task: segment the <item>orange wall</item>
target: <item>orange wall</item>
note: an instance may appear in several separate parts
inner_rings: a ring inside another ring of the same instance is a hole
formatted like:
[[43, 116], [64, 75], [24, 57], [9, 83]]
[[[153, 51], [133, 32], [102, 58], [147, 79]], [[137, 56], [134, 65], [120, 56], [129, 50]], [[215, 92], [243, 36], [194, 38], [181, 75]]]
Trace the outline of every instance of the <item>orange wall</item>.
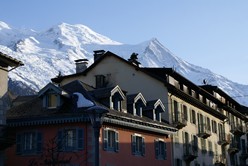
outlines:
[[[78, 127], [86, 129], [85, 128], [85, 123], [81, 124], [73, 124], [71, 125], [69, 124], [65, 126], [61, 125], [56, 125], [42, 126], [30, 127], [16, 128], [17, 133], [18, 132], [27, 131], [39, 131], [43, 133], [43, 147], [50, 140], [55, 137], [59, 129], [61, 129], [65, 127]], [[39, 162], [42, 160], [41, 155], [16, 155], [16, 145], [11, 146], [13, 147], [8, 148], [5, 152], [5, 156], [6, 160], [5, 162], [6, 166], [12, 166], [29, 165], [32, 160]], [[86, 159], [86, 146], [85, 147], [83, 151], [81, 151], [73, 153], [61, 153], [65, 158], [72, 157], [72, 162], [70, 163], [74, 163], [82, 165], [86, 165], [87, 160]], [[86, 134], [86, 130], [84, 130], [85, 136]], [[85, 145], [87, 144], [85, 142], [84, 145]], [[85, 141], [87, 140], [85, 139], [84, 139]]]
[[[109, 127], [109, 128], [117, 130], [119, 133], [119, 151], [117, 152], [112, 152], [104, 151], [102, 147], [104, 147], [102, 145], [103, 139], [100, 139], [100, 163], [104, 166], [108, 165], [113, 166], [131, 165], [142, 166], [149, 166], [154, 165], [159, 166], [172, 165], [171, 156], [171, 139], [161, 135], [157, 135], [145, 132], [137, 131], [129, 129], [125, 129], [116, 127], [108, 126], [103, 126], [105, 127]], [[144, 137], [145, 137], [145, 156], [138, 156], [132, 155], [131, 146], [131, 135], [135, 133], [140, 134]], [[155, 150], [154, 141], [158, 138], [164, 139], [165, 142], [167, 142], [167, 159], [165, 160], [157, 160], [155, 157]], [[101, 138], [102, 136], [102, 131], [101, 133]]]

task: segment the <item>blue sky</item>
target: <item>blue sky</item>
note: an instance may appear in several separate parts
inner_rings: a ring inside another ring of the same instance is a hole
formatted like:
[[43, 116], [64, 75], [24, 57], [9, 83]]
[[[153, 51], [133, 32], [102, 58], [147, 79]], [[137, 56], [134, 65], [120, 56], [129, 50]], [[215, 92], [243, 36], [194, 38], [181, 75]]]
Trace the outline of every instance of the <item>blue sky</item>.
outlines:
[[236, 82], [248, 84], [248, 64], [248, 1], [242, 0], [237, 1], [227, 0], [158, 0], [154, 1], [128, 0], [123, 1], [109, 0], [28, 0], [3, 0], [0, 2], [1, 8], [0, 20], [15, 28], [31, 28], [37, 31], [44, 31], [48, 29], [52, 26], [64, 22], [71, 24], [83, 24], [91, 28], [91, 29], [116, 41], [128, 44], [137, 44], [155, 37], [166, 47], [170, 50], [177, 56], [193, 64], [207, 68]]

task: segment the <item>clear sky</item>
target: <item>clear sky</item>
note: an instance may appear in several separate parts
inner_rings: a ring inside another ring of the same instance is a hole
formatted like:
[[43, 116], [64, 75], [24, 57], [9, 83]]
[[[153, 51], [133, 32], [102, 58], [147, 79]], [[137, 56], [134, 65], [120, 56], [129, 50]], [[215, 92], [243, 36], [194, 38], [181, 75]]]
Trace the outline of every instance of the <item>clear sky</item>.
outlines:
[[114, 40], [127, 44], [137, 44], [155, 37], [166, 47], [170, 50], [177, 56], [193, 64], [207, 68], [236, 82], [248, 84], [248, 7], [248, 1], [244, 0], [235, 1], [231, 0], [128, 0], [122, 1], [114, 0], [0, 0], [1, 9], [0, 20], [15, 28], [24, 28], [33, 29], [37, 31], [44, 31], [53, 26], [63, 22], [71, 24], [84, 24], [93, 30]]

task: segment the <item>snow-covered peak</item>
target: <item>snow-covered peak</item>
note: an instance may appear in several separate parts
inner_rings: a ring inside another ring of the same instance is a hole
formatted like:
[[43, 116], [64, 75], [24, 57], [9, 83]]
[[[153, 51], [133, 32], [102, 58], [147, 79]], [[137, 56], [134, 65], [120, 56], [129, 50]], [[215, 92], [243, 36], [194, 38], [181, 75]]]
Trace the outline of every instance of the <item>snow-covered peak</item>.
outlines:
[[45, 32], [45, 35], [54, 40], [61, 41], [59, 42], [63, 41], [63, 44], [66, 45], [72, 45], [76, 46], [78, 43], [85, 44], [91, 44], [110, 45], [117, 45], [121, 44], [121, 43], [114, 41], [107, 37], [95, 32], [88, 27], [84, 25], [78, 24], [73, 25], [65, 23], [61, 23], [61, 24], [54, 26]]
[[[33, 91], [38, 91], [48, 83], [50, 79], [55, 77], [60, 73], [66, 75], [75, 73], [75, 67], [74, 60], [86, 58], [89, 60], [90, 64], [93, 63], [93, 51], [101, 49], [115, 53], [125, 59], [128, 59], [133, 52], [138, 53], [138, 59], [142, 66], [147, 67], [169, 67], [173, 69], [196, 84], [201, 85], [203, 80], [207, 80], [208, 84], [215, 85], [219, 87], [231, 96], [246, 96], [248, 93], [248, 85], [242, 85], [229, 80], [224, 77], [214, 73], [209, 70], [192, 64], [183, 60], [175, 55], [155, 38], [149, 40], [135, 45], [122, 44], [95, 32], [86, 26], [78, 24], [72, 25], [64, 23], [54, 26], [43, 32], [37, 32], [27, 29], [26, 30], [11, 28], [4, 22], [0, 22], [0, 51], [20, 60], [24, 63], [24, 66], [10, 72], [10, 88], [20, 94], [27, 94], [27, 89], [29, 94]], [[240, 103], [248, 106], [248, 101], [245, 97], [234, 98]], [[20, 89], [25, 89], [24, 93]]]
[[7, 24], [4, 22], [0, 21], [0, 30], [7, 29], [11, 29], [8, 24]]

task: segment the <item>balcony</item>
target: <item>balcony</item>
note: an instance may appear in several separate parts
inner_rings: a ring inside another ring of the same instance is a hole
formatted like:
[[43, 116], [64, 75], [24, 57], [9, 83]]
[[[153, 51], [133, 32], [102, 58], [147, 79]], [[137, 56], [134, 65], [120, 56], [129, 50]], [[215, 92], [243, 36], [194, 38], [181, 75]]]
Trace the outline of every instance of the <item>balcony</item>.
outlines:
[[244, 133], [245, 135], [245, 126], [244, 126], [241, 124], [232, 123], [231, 126], [231, 130], [229, 131], [235, 135], [242, 136]]
[[239, 146], [238, 142], [234, 141], [230, 144], [228, 151], [229, 154], [234, 154], [238, 152], [239, 150]]
[[225, 156], [221, 155], [217, 155], [215, 156], [214, 157], [214, 165], [217, 166], [225, 166], [226, 164], [226, 160]]
[[198, 137], [200, 137], [205, 139], [208, 138], [210, 135], [211, 137], [211, 131], [207, 125], [205, 124], [199, 124], [198, 127], [198, 135], [197, 133]]
[[176, 113], [178, 114], [173, 114], [173, 118], [172, 125], [178, 129], [180, 129], [186, 126], [187, 124], [187, 120], [185, 119], [183, 114], [181, 113]]
[[231, 140], [231, 138], [230, 134], [222, 133], [220, 133], [219, 137], [218, 144], [222, 146], [227, 146], [225, 145], [230, 144]]
[[194, 160], [194, 159], [198, 157], [198, 155], [197, 146], [194, 146], [188, 143], [189, 144], [184, 144], [183, 149], [184, 158], [185, 162], [189, 163]]

